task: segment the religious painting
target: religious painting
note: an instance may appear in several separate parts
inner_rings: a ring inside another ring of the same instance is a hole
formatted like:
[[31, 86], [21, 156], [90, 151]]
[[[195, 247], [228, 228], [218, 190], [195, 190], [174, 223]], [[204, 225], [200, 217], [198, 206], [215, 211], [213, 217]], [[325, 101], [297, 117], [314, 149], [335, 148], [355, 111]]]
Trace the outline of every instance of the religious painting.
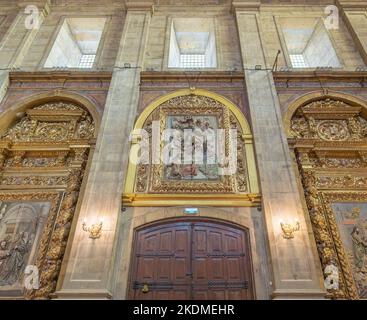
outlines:
[[18, 290], [22, 290], [23, 284], [24, 273], [26, 266], [33, 265], [42, 234], [51, 206], [51, 202], [14, 202], [0, 201], [0, 290], [11, 291]]
[[[210, 148], [210, 142], [207, 141], [210, 139], [210, 134], [216, 134], [218, 127], [217, 117], [204, 115], [178, 115], [176, 116], [167, 116], [167, 129], [174, 130], [182, 137], [186, 138], [185, 143], [181, 143], [178, 147], [180, 150], [178, 163], [170, 163], [165, 166], [165, 179], [170, 180], [219, 180], [218, 165], [214, 152], [212, 153], [213, 157], [212, 159], [208, 159], [208, 148]], [[196, 154], [200, 152], [199, 161], [196, 158]], [[184, 133], [191, 133], [193, 134], [189, 137]], [[169, 142], [172, 143], [173, 137], [171, 137]], [[171, 159], [173, 155], [171, 149]], [[188, 142], [190, 145], [186, 146]]]
[[[145, 155], [148, 161], [137, 164], [134, 186], [127, 184], [129, 189], [139, 193], [161, 194], [216, 193], [249, 193], [249, 173], [247, 165], [248, 160], [253, 161], [252, 136], [243, 132], [243, 125], [231, 109], [221, 102], [212, 98], [193, 94], [178, 96], [164, 102], [147, 117], [142, 128], [145, 136], [135, 140], [133, 151], [139, 149], [141, 153], [137, 157]], [[250, 155], [247, 159], [246, 149], [250, 150]], [[142, 154], [143, 147], [150, 150]], [[133, 163], [128, 170], [134, 170]], [[140, 142], [144, 140], [144, 145]], [[146, 148], [149, 144], [150, 148]], [[255, 177], [252, 181], [256, 181]]]
[[[230, 112], [223, 104], [211, 98], [192, 95], [174, 98], [162, 104], [152, 120], [158, 120], [160, 124], [160, 133], [163, 141], [161, 163], [152, 165], [150, 191], [154, 193], [171, 193], [204, 192], [229, 193], [234, 192], [236, 187], [234, 175], [219, 174], [227, 166], [219, 161], [219, 155], [228, 157], [230, 153], [229, 132], [231, 128]], [[218, 142], [218, 132], [225, 132], [222, 143]], [[187, 152], [188, 146], [191, 151]], [[165, 154], [164, 149], [169, 151]], [[174, 153], [166, 156], [170, 152]]]
[[362, 298], [367, 298], [367, 203], [359, 202], [333, 202], [332, 207], [333, 211], [339, 230], [340, 237], [344, 247], [345, 252], [349, 260], [351, 266], [359, 297]]

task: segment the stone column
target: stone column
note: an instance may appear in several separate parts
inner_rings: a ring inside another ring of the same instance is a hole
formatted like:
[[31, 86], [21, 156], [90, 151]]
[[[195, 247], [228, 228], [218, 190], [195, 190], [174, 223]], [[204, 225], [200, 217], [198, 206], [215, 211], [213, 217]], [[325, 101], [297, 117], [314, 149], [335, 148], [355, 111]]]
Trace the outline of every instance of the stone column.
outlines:
[[[273, 270], [272, 293], [272, 299], [322, 298], [325, 294], [322, 282], [322, 273], [314, 242], [306, 226], [305, 214], [303, 210], [294, 172], [291, 163], [290, 154], [282, 122], [282, 117], [271, 70], [267, 69], [258, 26], [258, 20], [260, 1], [245, 1], [233, 2], [234, 12], [237, 23], [244, 69], [257, 162], [261, 187], [263, 213], [265, 217], [269, 242], [271, 266]], [[295, 219], [300, 222], [300, 231], [296, 232], [294, 239], [287, 239], [283, 238], [280, 222], [295, 223]]]
[[367, 4], [365, 0], [338, 0], [337, 2], [339, 9], [339, 16], [343, 17], [349, 31], [353, 38], [365, 64], [367, 65]]
[[[69, 252], [66, 256], [62, 272], [64, 276], [56, 295], [59, 299], [68, 298], [82, 299], [87, 298], [112, 298], [114, 250], [118, 238], [116, 230], [118, 218], [121, 210], [121, 202], [126, 169], [129, 155], [129, 143], [128, 138], [133, 126], [137, 110], [139, 91], [139, 82], [147, 40], [147, 35], [151, 17], [152, 3], [147, 1], [133, 4], [127, 4], [127, 11], [122, 38], [120, 42], [120, 50], [116, 62], [99, 133], [96, 148], [87, 182], [79, 216], [69, 242]], [[85, 218], [87, 226], [98, 222], [103, 218], [102, 237], [94, 240], [89, 237], [88, 233], [82, 230], [82, 223]]]
[[[19, 11], [9, 28], [2, 39], [0, 39], [0, 104], [6, 93], [9, 82], [9, 71], [20, 67], [23, 60], [26, 54], [45, 18], [49, 12], [49, 8], [48, 1], [44, 0], [36, 0], [31, 3], [27, 2], [18, 2]], [[38, 10], [38, 22], [31, 21], [31, 12], [26, 11], [27, 6], [31, 5]]]

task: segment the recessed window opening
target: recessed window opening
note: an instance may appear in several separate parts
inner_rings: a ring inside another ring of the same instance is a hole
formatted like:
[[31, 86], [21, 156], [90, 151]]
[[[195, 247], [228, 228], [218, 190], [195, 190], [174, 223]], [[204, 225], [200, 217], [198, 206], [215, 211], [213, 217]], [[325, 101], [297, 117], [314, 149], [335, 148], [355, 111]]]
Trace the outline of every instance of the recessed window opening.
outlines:
[[106, 22], [106, 18], [67, 18], [63, 23], [58, 34], [51, 50], [44, 66], [46, 68], [53, 68], [57, 67], [70, 68], [93, 68], [96, 56], [102, 35], [103, 30]]
[[302, 19], [288, 18], [283, 18], [280, 21], [291, 64], [293, 68], [309, 68], [328, 67], [337, 68], [341, 66], [335, 49], [328, 33], [322, 20], [318, 18], [306, 18]]
[[168, 67], [173, 68], [197, 69], [204, 68], [214, 68], [217, 66], [216, 51], [216, 45], [213, 19], [203, 18], [178, 18], [172, 20], [170, 43]]

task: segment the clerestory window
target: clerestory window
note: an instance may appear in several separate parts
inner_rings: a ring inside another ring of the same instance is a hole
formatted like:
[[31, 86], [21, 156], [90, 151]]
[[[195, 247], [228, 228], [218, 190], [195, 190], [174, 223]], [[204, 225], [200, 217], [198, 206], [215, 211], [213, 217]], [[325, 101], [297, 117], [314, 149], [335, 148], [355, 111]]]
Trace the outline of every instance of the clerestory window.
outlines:
[[105, 18], [67, 18], [63, 23], [46, 61], [44, 67], [49, 68], [61, 67], [66, 68], [93, 68], [97, 52], [99, 46], [106, 20]]
[[181, 18], [177, 18], [172, 20], [171, 30], [170, 45], [168, 67], [171, 68], [197, 69], [204, 68], [214, 68], [217, 66], [215, 33], [214, 30], [214, 24], [212, 19], [190, 18], [185, 19]]

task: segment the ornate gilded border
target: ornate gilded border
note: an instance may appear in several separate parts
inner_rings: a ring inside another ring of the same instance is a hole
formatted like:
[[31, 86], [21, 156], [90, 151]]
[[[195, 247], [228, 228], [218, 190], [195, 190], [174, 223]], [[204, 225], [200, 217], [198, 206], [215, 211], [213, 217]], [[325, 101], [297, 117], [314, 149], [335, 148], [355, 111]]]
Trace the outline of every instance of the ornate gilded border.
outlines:
[[[45, 202], [50, 202], [51, 204], [50, 210], [47, 219], [47, 221], [42, 231], [42, 235], [40, 240], [34, 262], [38, 269], [40, 273], [40, 283], [43, 283], [44, 273], [47, 268], [45, 265], [47, 262], [47, 258], [50, 254], [54, 248], [50, 247], [50, 244], [57, 218], [62, 197], [62, 192], [12, 192], [0, 191], [0, 201], [9, 202], [20, 202], [24, 201]], [[24, 298], [31, 298], [34, 294], [34, 292], [28, 290], [24, 290]]]
[[331, 236], [334, 243], [335, 250], [339, 261], [339, 265], [341, 269], [345, 287], [345, 292], [350, 298], [354, 299], [359, 298], [357, 288], [354, 279], [351, 265], [347, 255], [345, 251], [344, 246], [341, 239], [337, 223], [332, 208], [332, 204], [338, 202], [367, 202], [367, 192], [335, 192], [331, 193], [325, 192], [320, 192], [320, 196], [324, 205], [325, 210], [324, 213], [329, 225], [329, 231]]
[[[197, 204], [208, 203], [213, 206], [247, 206], [258, 205], [260, 200], [257, 169], [254, 152], [253, 139], [249, 125], [241, 110], [233, 103], [221, 95], [202, 89], [193, 89], [188, 89], [178, 90], [160, 97], [144, 109], [136, 121], [134, 129], [144, 129], [150, 132], [150, 123], [154, 120], [158, 120], [161, 106], [172, 99], [192, 95], [206, 97], [210, 98], [223, 105], [228, 111], [230, 115], [230, 124], [232, 128], [233, 122], [232, 117], [237, 121], [236, 125], [238, 129], [238, 139], [241, 139], [243, 157], [242, 166], [244, 172], [244, 176], [237, 175], [237, 179], [234, 184], [235, 189], [237, 184], [237, 193], [223, 192], [226, 198], [218, 199], [219, 192], [213, 192], [200, 190], [195, 193], [199, 196], [194, 199], [189, 192], [185, 193], [171, 192], [166, 193], [162, 192], [150, 192], [148, 186], [152, 178], [152, 170], [149, 170], [148, 165], [137, 165], [130, 161], [129, 162], [122, 201], [124, 206], [161, 206], [184, 205], [191, 204], [195, 200]], [[130, 156], [134, 157], [138, 157], [138, 139], [132, 138]], [[244, 197], [240, 199], [236, 199], [239, 194]], [[209, 198], [203, 201], [202, 197]], [[171, 201], [166, 201], [168, 196]], [[188, 108], [185, 108], [185, 114]]]
[[[20, 201], [31, 200], [33, 196], [37, 201], [53, 199], [53, 193], [57, 197], [62, 194], [57, 214], [52, 211], [47, 222], [45, 230], [41, 237], [39, 252], [37, 253], [36, 264], [39, 268], [39, 289], [25, 292], [25, 299], [47, 299], [56, 288], [75, 210], [77, 203], [91, 144], [94, 143], [93, 137], [95, 130], [95, 125], [90, 114], [77, 105], [61, 101], [52, 101], [36, 105], [33, 109], [28, 109], [25, 115], [5, 132], [0, 140], [0, 175], [1, 179], [0, 193], [9, 198], [13, 198]], [[38, 128], [44, 128], [42, 122], [45, 122], [49, 129], [45, 132], [39, 132]], [[64, 127], [62, 131], [50, 129], [51, 123], [58, 129], [61, 123]]]
[[[222, 176], [218, 181], [169, 181], [164, 179], [164, 165], [162, 163], [158, 165], [152, 165], [152, 171], [150, 187], [150, 192], [155, 193], [183, 193], [187, 192], [212, 193], [235, 193], [235, 181], [233, 176]], [[163, 130], [167, 128], [167, 117], [171, 115], [210, 115], [217, 116], [218, 122], [218, 128], [222, 129], [226, 129], [226, 138], [225, 151], [226, 157], [229, 153], [229, 137], [230, 121], [229, 112], [223, 105], [214, 105], [196, 106], [191, 109], [180, 106], [174, 106], [176, 107], [171, 106], [161, 106], [159, 116], [161, 136], [163, 134]], [[161, 143], [161, 149], [165, 148], [163, 140]]]
[[348, 260], [343, 248], [339, 233], [337, 224], [331, 206], [332, 201], [345, 202], [361, 199], [367, 199], [367, 193], [361, 192], [344, 192], [340, 191], [336, 192], [319, 191], [316, 186], [316, 175], [314, 170], [305, 170], [300, 166], [301, 179], [304, 187], [305, 197], [313, 229], [317, 247], [325, 279], [329, 276], [326, 271], [326, 267], [332, 265], [339, 267], [341, 280], [338, 289], [329, 289], [326, 296], [333, 299], [358, 299], [358, 295]]

